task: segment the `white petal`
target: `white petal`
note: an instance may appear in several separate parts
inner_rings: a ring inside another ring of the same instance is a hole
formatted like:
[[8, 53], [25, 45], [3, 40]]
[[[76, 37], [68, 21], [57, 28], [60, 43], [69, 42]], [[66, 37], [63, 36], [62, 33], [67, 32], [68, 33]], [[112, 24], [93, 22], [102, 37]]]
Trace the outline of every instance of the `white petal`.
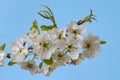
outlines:
[[15, 62], [19, 63], [23, 61], [25, 58], [25, 54], [17, 54], [13, 56], [12, 61]]
[[80, 35], [83, 34], [87, 31], [87, 27], [83, 26], [84, 27], [80, 27], [79, 30]]
[[49, 71], [49, 67], [47, 66], [46, 66], [42, 69], [42, 73], [45, 75], [47, 75]]
[[70, 57], [74, 60], [78, 59], [79, 55], [80, 54], [76, 51], [72, 51], [70, 56], [72, 56]]
[[58, 48], [60, 48], [64, 49], [66, 45], [66, 44], [65, 40], [58, 40], [56, 44]]
[[3, 60], [5, 57], [5, 53], [4, 52], [0, 52], [0, 60]]
[[0, 51], [0, 66], [3, 66], [5, 57], [5, 53], [2, 51]]

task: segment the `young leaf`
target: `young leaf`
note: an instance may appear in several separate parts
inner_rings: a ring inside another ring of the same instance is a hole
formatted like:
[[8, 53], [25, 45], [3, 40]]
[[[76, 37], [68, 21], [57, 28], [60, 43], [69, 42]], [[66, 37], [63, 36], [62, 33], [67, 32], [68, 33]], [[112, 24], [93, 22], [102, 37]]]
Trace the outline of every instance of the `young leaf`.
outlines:
[[52, 21], [53, 22], [53, 26], [57, 26], [53, 13], [49, 7], [45, 5], [42, 6], [44, 7], [48, 10], [40, 10], [38, 13], [40, 16], [44, 18]]
[[38, 21], [34, 20], [31, 27], [30, 26], [30, 30], [34, 29], [34, 28], [38, 30], [38, 33], [40, 33], [37, 23], [37, 22]]
[[44, 31], [47, 31], [52, 29], [57, 27], [55, 26], [50, 25], [50, 26], [43, 25], [39, 27]]
[[97, 16], [93, 15], [92, 10], [90, 10], [90, 14], [83, 19], [84, 22], [90, 22], [91, 24], [92, 20], [92, 19], [96, 21], [97, 21], [95, 17]]
[[41, 11], [37, 13], [39, 14], [39, 15], [46, 19], [50, 19], [50, 17], [41, 13]]
[[52, 11], [48, 6], [44, 5], [42, 6], [46, 7], [53, 17], [53, 12]]
[[52, 66], [54, 63], [53, 59], [51, 57], [50, 59], [46, 59], [42, 61], [48, 65]]
[[9, 61], [8, 65], [11, 66], [17, 63], [15, 62]]
[[4, 42], [1, 46], [0, 44], [0, 50], [2, 50], [2, 52], [5, 48], [6, 44]]

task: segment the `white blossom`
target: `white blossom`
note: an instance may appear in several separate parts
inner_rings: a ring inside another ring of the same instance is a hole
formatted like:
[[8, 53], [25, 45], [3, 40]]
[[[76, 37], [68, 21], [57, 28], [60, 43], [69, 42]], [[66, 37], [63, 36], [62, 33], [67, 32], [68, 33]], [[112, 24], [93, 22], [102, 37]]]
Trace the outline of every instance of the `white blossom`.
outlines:
[[31, 30], [30, 30], [27, 36], [29, 41], [31, 42], [35, 42], [36, 41], [38, 36], [39, 36], [38, 30], [34, 28]]
[[86, 27], [84, 26], [82, 27], [77, 24], [77, 22], [72, 21], [71, 23], [67, 25], [67, 29], [66, 30], [67, 36], [71, 36], [76, 38], [83, 39], [82, 33], [83, 35], [86, 31]]
[[31, 60], [30, 60], [26, 62], [21, 62], [20, 64], [22, 69], [29, 70], [33, 76], [35, 74], [38, 72], [38, 68], [35, 63], [35, 61]]
[[63, 52], [61, 51], [56, 51], [52, 56], [52, 57], [55, 61], [54, 65], [57, 67], [58, 66], [64, 66], [69, 63], [71, 62], [71, 60], [70, 56], [69, 56]]
[[12, 61], [15, 62], [19, 63], [24, 60], [25, 56], [26, 56], [28, 52], [27, 48], [28, 49], [24, 44], [25, 44], [25, 42], [23, 38], [18, 38], [16, 41], [11, 43], [11, 47], [10, 54], [14, 55], [13, 56]]
[[42, 59], [50, 59], [51, 55], [52, 55], [56, 48], [53, 41], [50, 39], [48, 35], [44, 34], [42, 35], [40, 35], [37, 40], [36, 43], [33, 44], [33, 52], [36, 53], [37, 56]]
[[100, 51], [101, 50], [100, 45], [100, 41], [99, 37], [95, 36], [94, 36], [91, 34], [89, 34], [83, 41], [83, 47], [84, 51], [83, 52], [83, 57], [87, 58], [91, 58], [96, 56], [96, 54], [97, 56]]
[[78, 50], [81, 49], [82, 45], [81, 41], [77, 39], [71, 38], [66, 38], [66, 46], [65, 50], [67, 50], [70, 54], [71, 57], [74, 61], [74, 59], [78, 59], [79, 55]]

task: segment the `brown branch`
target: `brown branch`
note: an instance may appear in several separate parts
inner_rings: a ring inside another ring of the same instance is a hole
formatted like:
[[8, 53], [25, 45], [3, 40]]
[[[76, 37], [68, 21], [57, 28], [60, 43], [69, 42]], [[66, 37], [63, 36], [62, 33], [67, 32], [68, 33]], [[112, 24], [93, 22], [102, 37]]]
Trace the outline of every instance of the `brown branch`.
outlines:
[[84, 20], [80, 20], [76, 23], [79, 25], [83, 24], [85, 21]]

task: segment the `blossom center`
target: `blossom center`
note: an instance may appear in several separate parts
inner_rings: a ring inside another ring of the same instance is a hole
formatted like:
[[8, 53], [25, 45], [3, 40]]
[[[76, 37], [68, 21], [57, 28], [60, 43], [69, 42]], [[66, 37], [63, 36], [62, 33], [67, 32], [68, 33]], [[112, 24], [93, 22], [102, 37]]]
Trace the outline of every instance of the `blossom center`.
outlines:
[[62, 39], [62, 35], [60, 34], [58, 34], [58, 39], [62, 40], [60, 39]]
[[89, 50], [92, 46], [92, 45], [90, 41], [87, 41], [85, 44], [84, 48]]
[[22, 53], [23, 52], [23, 48], [19, 48], [19, 52]]
[[41, 44], [40, 42], [40, 46], [45, 49], [48, 49], [50, 47], [48, 45], [50, 44], [46, 42], [42, 42]]
[[78, 34], [78, 30], [74, 29], [73, 31], [72, 29], [72, 33], [76, 36]]
[[32, 69], [33, 68], [33, 64], [32, 64], [28, 62], [26, 66], [27, 69]]
[[58, 60], [59, 60], [63, 59], [64, 55], [64, 53], [59, 53], [58, 56]]
[[71, 44], [68, 44], [66, 49], [69, 51], [70, 51], [75, 47]]

